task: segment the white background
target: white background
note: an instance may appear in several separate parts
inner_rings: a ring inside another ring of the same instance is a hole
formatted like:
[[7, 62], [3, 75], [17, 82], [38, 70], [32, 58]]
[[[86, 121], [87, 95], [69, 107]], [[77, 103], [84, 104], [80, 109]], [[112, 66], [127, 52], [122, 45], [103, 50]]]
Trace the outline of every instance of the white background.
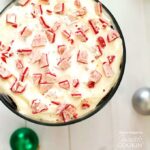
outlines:
[[[40, 139], [40, 150], [116, 150], [120, 149], [129, 150], [150, 150], [150, 116], [145, 117], [137, 114], [133, 109], [131, 103], [131, 99], [134, 91], [140, 87], [146, 86], [150, 86], [150, 18], [150, 0], [101, 0], [110, 10], [114, 15], [119, 23], [122, 29], [123, 33], [125, 37], [127, 50], [127, 60], [126, 69], [123, 80], [117, 92], [109, 104], [102, 109], [102, 110], [92, 117], [80, 123], [74, 125], [63, 127], [46, 127], [37, 125], [27, 122], [27, 127], [34, 129], [37, 133]], [[0, 101], [0, 150], [10, 150], [9, 143], [9, 138], [12, 132], [17, 128], [25, 126], [25, 121], [21, 119], [8, 110]], [[131, 143], [138, 143], [135, 139], [133, 133], [136, 134], [136, 138], [140, 139], [140, 146], [135, 148]], [[2, 9], [10, 0], [0, 0], [0, 8]], [[124, 144], [124, 148], [120, 146]]]

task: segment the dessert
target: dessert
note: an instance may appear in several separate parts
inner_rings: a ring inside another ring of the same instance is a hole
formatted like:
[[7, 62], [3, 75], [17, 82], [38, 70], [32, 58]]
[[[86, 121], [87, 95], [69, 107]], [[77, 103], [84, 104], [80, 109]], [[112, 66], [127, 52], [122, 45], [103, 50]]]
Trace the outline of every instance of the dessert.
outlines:
[[36, 120], [53, 123], [60, 122], [65, 122], [82, 117], [95, 109], [97, 105], [109, 92], [116, 83], [120, 74], [120, 66], [122, 62], [123, 51], [122, 40], [118, 32], [113, 27], [113, 22], [107, 13], [103, 10], [100, 2], [96, 2], [93, 0], [88, 1], [84, 0], [18, 0], [5, 11], [0, 17], [1, 26], [0, 31], [0, 85], [0, 92], [8, 94], [14, 101], [17, 106], [17, 111], [27, 117]]

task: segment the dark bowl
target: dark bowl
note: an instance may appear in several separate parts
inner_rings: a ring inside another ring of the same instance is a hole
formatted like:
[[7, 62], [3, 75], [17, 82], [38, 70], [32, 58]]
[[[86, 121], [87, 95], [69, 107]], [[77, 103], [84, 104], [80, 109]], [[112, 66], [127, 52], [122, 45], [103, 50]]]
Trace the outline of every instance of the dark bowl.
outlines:
[[[76, 123], [77, 123], [86, 119], [90, 117], [102, 109], [111, 99], [117, 90], [119, 86], [123, 76], [125, 67], [126, 59], [126, 48], [124, 38], [121, 30], [116, 20], [112, 14], [107, 8], [106, 6], [102, 4], [103, 8], [108, 14], [112, 20], [115, 28], [119, 33], [122, 40], [123, 48], [123, 55], [122, 62], [120, 66], [120, 74], [117, 82], [114, 86], [109, 92], [98, 104], [95, 109], [87, 114], [86, 115], [74, 120], [68, 121], [70, 122], [62, 123], [51, 123], [39, 121], [35, 120], [21, 114], [17, 111], [17, 107], [10, 96], [4, 94], [0, 94], [0, 98], [4, 105], [14, 113], [24, 119], [33, 123], [40, 124], [38, 125], [53, 126], [61, 126], [70, 125]], [[12, 4], [16, 1], [14, 0], [8, 4], [0, 13], [1, 14]], [[94, 0], [97, 1], [98, 3], [98, 0]]]

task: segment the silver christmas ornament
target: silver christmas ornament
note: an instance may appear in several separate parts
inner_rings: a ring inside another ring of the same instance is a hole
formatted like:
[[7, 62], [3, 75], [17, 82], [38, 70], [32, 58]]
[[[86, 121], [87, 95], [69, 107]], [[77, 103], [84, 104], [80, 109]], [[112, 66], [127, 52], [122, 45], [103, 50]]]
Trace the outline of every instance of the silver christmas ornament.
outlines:
[[139, 113], [143, 115], [150, 115], [150, 88], [144, 87], [145, 88], [141, 88], [137, 90], [134, 94], [132, 98], [132, 103], [135, 110]]

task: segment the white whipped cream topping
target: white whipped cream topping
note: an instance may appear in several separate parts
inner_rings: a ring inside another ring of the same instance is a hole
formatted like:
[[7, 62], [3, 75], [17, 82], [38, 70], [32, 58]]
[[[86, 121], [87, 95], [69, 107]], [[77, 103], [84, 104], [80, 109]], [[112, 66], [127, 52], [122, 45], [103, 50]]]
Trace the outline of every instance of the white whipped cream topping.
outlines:
[[[44, 15], [43, 16], [48, 25], [52, 26], [57, 21], [62, 23], [62, 25], [56, 33], [56, 40], [54, 44], [52, 44], [47, 41], [46, 46], [41, 48], [44, 53], [48, 53], [49, 67], [50, 71], [56, 74], [58, 81], [67, 80], [71, 81], [75, 78], [80, 79], [80, 86], [76, 89], [72, 87], [68, 90], [62, 89], [56, 84], [44, 95], [41, 94], [39, 90], [34, 84], [32, 78], [32, 74], [42, 72], [42, 69], [37, 68], [40, 66], [36, 65], [37, 64], [31, 65], [30, 61], [29, 56], [22, 57], [24, 64], [29, 67], [29, 76], [25, 82], [27, 83], [27, 87], [24, 93], [20, 94], [15, 94], [10, 91], [10, 86], [13, 82], [15, 78], [11, 78], [7, 80], [0, 79], [0, 84], [4, 86], [0, 86], [0, 91], [6, 93], [12, 97], [17, 105], [19, 112], [24, 115], [38, 120], [42, 120], [50, 122], [57, 122], [58, 116], [56, 115], [56, 111], [58, 106], [50, 104], [52, 99], [58, 102], [72, 104], [76, 107], [79, 118], [84, 115], [93, 110], [100, 101], [110, 90], [116, 83], [118, 78], [120, 74], [120, 65], [122, 61], [123, 50], [121, 38], [118, 38], [114, 41], [110, 43], [106, 42], [107, 46], [103, 50], [103, 55], [99, 59], [92, 63], [93, 57], [92, 47], [96, 45], [96, 41], [98, 36], [102, 36], [106, 38], [108, 33], [111, 29], [109, 26], [104, 29], [100, 29], [99, 34], [95, 35], [88, 24], [89, 30], [86, 34], [88, 38], [88, 41], [84, 43], [79, 40], [74, 36], [75, 44], [73, 45], [68, 44], [68, 41], [62, 37], [61, 30], [65, 29], [69, 29], [75, 31], [73, 27], [75, 23], [73, 23], [69, 20], [67, 15], [73, 13], [77, 9], [74, 5], [73, 0], [62, 0], [65, 4], [65, 11], [68, 14], [62, 15], [58, 15], [53, 12], [52, 15], [47, 15], [46, 10], [48, 9], [53, 11], [53, 9], [57, 1], [51, 0], [49, 5], [42, 5]], [[42, 31], [43, 29], [39, 23], [38, 19], [33, 19], [30, 13], [32, 11], [32, 7], [29, 3], [26, 7], [18, 6], [13, 5], [6, 10], [0, 18], [1, 25], [0, 34], [0, 41], [6, 44], [10, 43], [10, 41], [15, 40], [12, 46], [12, 50], [14, 53], [17, 49], [26, 48], [32, 48], [31, 45], [34, 35]], [[66, 43], [68, 51], [69, 49], [72, 54], [71, 63], [70, 67], [65, 71], [59, 70], [57, 64], [60, 58], [57, 52], [57, 45], [61, 45]], [[85, 0], [81, 0], [81, 5], [87, 8], [87, 14], [81, 19], [77, 20], [78, 23], [85, 23], [87, 25], [88, 20], [93, 18], [97, 19], [100, 17], [95, 14], [94, 4], [93, 0]], [[36, 114], [32, 114], [31, 106], [32, 100], [37, 98], [42, 99], [42, 103], [43, 103], [49, 106], [48, 110], [44, 112]], [[110, 78], [105, 77], [104, 72], [102, 68], [102, 63], [108, 61], [106, 57], [110, 55], [116, 55], [115, 61], [111, 64], [114, 75]], [[93, 89], [89, 89], [86, 84], [88, 81], [90, 72], [95, 69], [99, 71], [102, 75], [101, 80], [97, 83]], [[3, 66], [11, 72], [15, 77], [19, 78], [19, 74], [15, 67], [15, 62], [18, 58], [18, 56], [15, 52], [15, 55], [8, 60], [7, 64], [1, 62]], [[6, 15], [10, 13], [15, 13], [17, 16], [17, 24], [19, 25], [17, 29], [13, 28], [10, 26], [6, 25]], [[88, 50], [88, 64], [81, 64], [76, 61], [77, 55], [78, 50]], [[30, 27], [34, 33], [25, 40], [20, 37], [20, 32], [26, 25]], [[90, 104], [90, 108], [86, 109], [81, 109], [81, 101], [84, 99], [88, 99]], [[72, 91], [77, 91], [82, 94], [82, 99], [76, 99], [71, 96]], [[109, 18], [107, 13], [103, 11], [102, 17], [108, 20], [113, 25], [112, 20]], [[32, 0], [33, 3], [37, 3], [38, 0]]]

